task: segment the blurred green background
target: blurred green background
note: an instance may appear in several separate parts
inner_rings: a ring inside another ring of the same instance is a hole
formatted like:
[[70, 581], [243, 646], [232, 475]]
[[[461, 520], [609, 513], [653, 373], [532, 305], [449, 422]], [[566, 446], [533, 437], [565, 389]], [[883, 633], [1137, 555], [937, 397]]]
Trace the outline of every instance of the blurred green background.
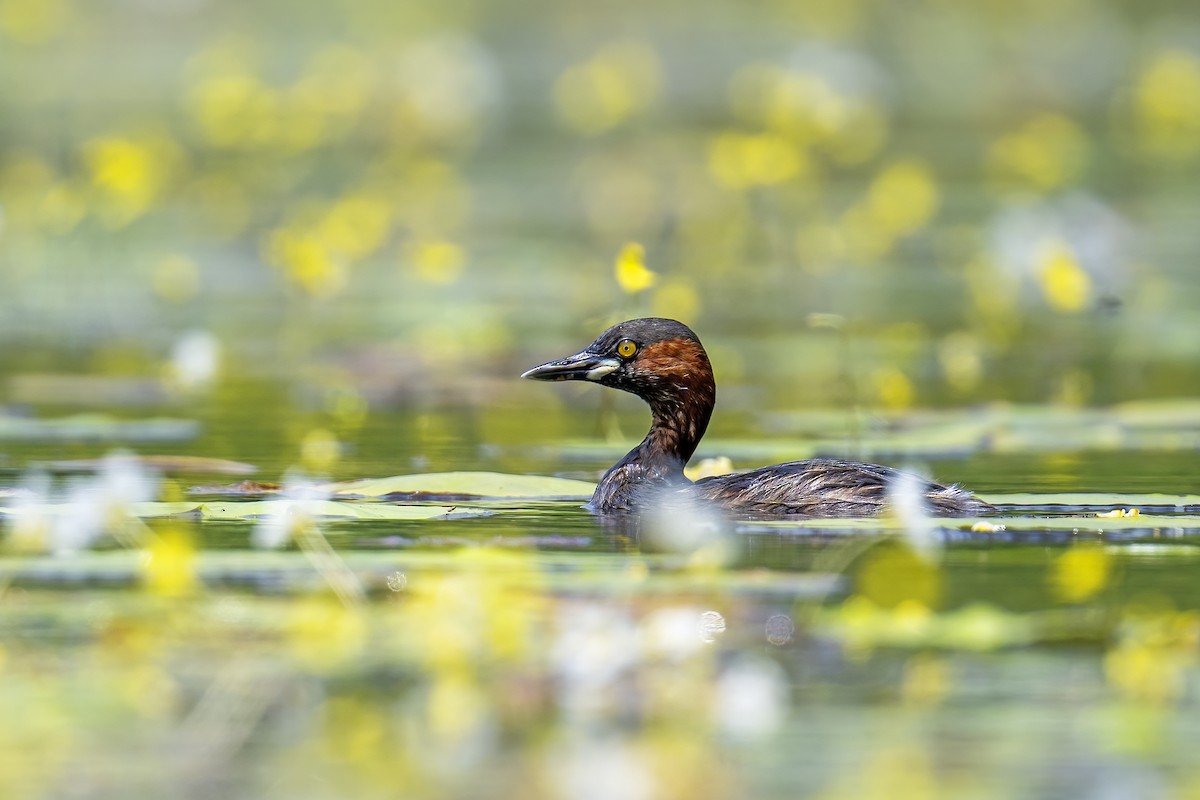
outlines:
[[[3, 369], [21, 373], [158, 374], [185, 332], [202, 331], [229, 375], [295, 381], [301, 371], [352, 408], [487, 403], [551, 409], [553, 393], [510, 380], [526, 365], [577, 347], [618, 317], [655, 313], [687, 320], [710, 345], [718, 371], [725, 408], [784, 409], [854, 403], [895, 409], [1001, 401], [1089, 404], [1200, 393], [1195, 166], [1200, 158], [1200, 65], [1195, 12], [1187, 4], [1092, 2], [777, 2], [690, 4], [381, 3], [45, 2], [6, 0], [0, 7], [0, 173]], [[644, 247], [628, 279], [616, 282], [612, 265], [628, 242]], [[53, 388], [19, 383], [14, 402], [54, 399]]]
[[[1200, 596], [1194, 587], [1200, 398], [1200, 12], [1190, 3], [1062, 0], [832, 0], [683, 3], [126, 0], [0, 0], [0, 507], [36, 500], [11, 526], [0, 561], [0, 770], [0, 794], [25, 797], [251, 797], [820, 798], [1195, 797]], [[45, 503], [84, 485], [19, 477], [30, 463], [97, 456], [111, 448], [248, 461], [269, 481], [293, 465], [338, 479], [462, 468], [593, 478], [642, 433], [646, 413], [634, 399], [517, 380], [524, 368], [577, 350], [613, 321], [648, 314], [678, 317], [700, 333], [716, 367], [721, 400], [701, 456], [730, 455], [739, 468], [822, 452], [920, 464], [984, 492], [1025, 492], [1030, 511], [1079, 490], [1105, 490], [1118, 517], [929, 530], [946, 548], [934, 554], [896, 542], [897, 525], [740, 529], [722, 553], [653, 554], [569, 504], [496, 505], [492, 516], [445, 521], [308, 523], [305, 553], [249, 551], [246, 522], [129, 521], [142, 492], [177, 501], [201, 475], [158, 483], [100, 464], [101, 506], [68, 502], [101, 537], [68, 556], [47, 556]], [[1180, 493], [1146, 523], [1124, 513], [1132, 492]]]

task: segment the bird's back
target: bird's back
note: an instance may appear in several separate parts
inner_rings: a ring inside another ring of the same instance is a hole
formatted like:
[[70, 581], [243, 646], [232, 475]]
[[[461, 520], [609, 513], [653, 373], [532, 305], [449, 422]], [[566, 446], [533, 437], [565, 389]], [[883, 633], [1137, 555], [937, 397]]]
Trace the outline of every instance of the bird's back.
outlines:
[[[905, 473], [890, 467], [838, 459], [814, 459], [774, 465], [751, 471], [702, 479], [694, 485], [699, 497], [738, 512], [778, 515], [798, 515], [818, 517], [872, 516], [879, 513], [889, 501], [889, 487]], [[921, 479], [929, 513], [941, 516], [968, 516], [989, 513], [992, 508], [956, 485], [944, 485]]]

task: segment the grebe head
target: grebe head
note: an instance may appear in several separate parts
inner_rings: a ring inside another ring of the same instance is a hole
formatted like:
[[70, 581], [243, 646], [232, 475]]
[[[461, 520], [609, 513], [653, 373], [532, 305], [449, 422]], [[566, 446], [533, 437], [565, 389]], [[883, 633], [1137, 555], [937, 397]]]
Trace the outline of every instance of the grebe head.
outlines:
[[662, 318], [643, 318], [623, 322], [608, 329], [583, 350], [566, 358], [545, 363], [525, 372], [522, 377], [546, 381], [586, 380], [632, 393], [644, 399], [656, 410], [679, 401], [690, 403], [707, 399], [710, 405], [715, 394], [711, 367], [706, 353], [694, 332], [679, 321]]

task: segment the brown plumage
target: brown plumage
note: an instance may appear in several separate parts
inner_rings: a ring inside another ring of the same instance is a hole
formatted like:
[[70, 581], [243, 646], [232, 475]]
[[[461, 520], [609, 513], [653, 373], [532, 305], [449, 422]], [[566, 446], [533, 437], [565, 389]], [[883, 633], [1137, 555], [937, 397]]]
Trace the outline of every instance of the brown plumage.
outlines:
[[[644, 440], [604, 474], [588, 506], [603, 513], [634, 510], [644, 503], [661, 501], [660, 493], [685, 492], [701, 500], [714, 502], [734, 512], [757, 515], [862, 516], [877, 514], [886, 504], [889, 485], [904, 473], [889, 467], [838, 459], [816, 459], [784, 463], [737, 474], [706, 478], [693, 483], [682, 473], [707, 427], [715, 402], [716, 390], [710, 361], [696, 335], [684, 324], [660, 317], [626, 321], [608, 329], [580, 353], [530, 369], [522, 377], [543, 380], [586, 380], [633, 393], [647, 402], [652, 412], [652, 424]], [[979, 515], [993, 509], [963, 489], [920, 479], [930, 512], [939, 515]]]

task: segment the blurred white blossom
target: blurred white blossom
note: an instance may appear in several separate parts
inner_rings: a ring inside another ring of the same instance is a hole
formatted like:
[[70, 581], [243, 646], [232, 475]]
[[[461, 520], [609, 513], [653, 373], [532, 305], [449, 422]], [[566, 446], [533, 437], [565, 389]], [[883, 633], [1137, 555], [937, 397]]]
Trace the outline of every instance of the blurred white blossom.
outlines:
[[209, 330], [193, 330], [186, 333], [176, 341], [172, 350], [168, 371], [171, 379], [183, 391], [195, 391], [205, 388], [214, 381], [220, 366], [220, 342]]
[[904, 470], [887, 484], [887, 494], [889, 506], [900, 525], [903, 536], [911, 548], [922, 557], [932, 561], [940, 559], [942, 548], [942, 539], [931, 515], [926, 494], [928, 479], [914, 470]]
[[714, 698], [714, 716], [720, 731], [736, 739], [751, 739], [763, 737], [776, 731], [785, 721], [790, 703], [790, 682], [785, 672], [776, 662], [763, 658], [741, 657], [723, 671], [717, 682]]
[[329, 499], [330, 493], [323, 483], [309, 478], [302, 472], [292, 469], [284, 475], [283, 489], [279, 496], [279, 502], [274, 511], [258, 520], [251, 534], [251, 542], [254, 547], [265, 549], [276, 549], [288, 545], [297, 534], [316, 524], [317, 509], [313, 506]]
[[653, 775], [643, 756], [628, 743], [617, 740], [584, 740], [568, 746], [564, 752], [555, 753], [553, 772], [563, 797], [569, 800], [645, 800], [655, 796]]
[[707, 643], [712, 643], [726, 631], [726, 621], [721, 613], [712, 609], [701, 613], [696, 629], [701, 640]]
[[1100, 293], [1121, 294], [1129, 281], [1133, 255], [1135, 229], [1121, 215], [1092, 195], [1075, 192], [1056, 199], [1032, 202], [1014, 202], [1001, 209], [989, 222], [989, 240], [991, 257], [1002, 270], [1021, 280], [1023, 293], [1030, 297], [1037, 293], [1045, 270], [1048, 249], [1058, 248], [1066, 251]]
[[158, 489], [158, 476], [146, 469], [137, 458], [126, 452], [113, 452], [105, 457], [95, 475], [73, 481], [68, 487], [61, 511], [55, 518], [51, 534], [51, 549], [59, 555], [80, 551], [88, 546], [105, 531], [119, 536], [133, 529], [136, 518], [136, 504], [154, 500]]
[[642, 655], [640, 630], [626, 614], [615, 613], [609, 608], [592, 605], [574, 605], [563, 610], [559, 617], [557, 638], [551, 649], [552, 662], [559, 677], [559, 704], [567, 716], [589, 718], [603, 715], [610, 702], [609, 692], [617, 681], [637, 665]]
[[697, 620], [701, 615], [700, 609], [684, 606], [658, 609], [650, 613], [642, 623], [643, 648], [648, 656], [655, 656], [672, 661], [681, 661], [701, 651], [705, 642], [702, 634], [698, 634]]
[[710, 504], [696, 501], [690, 494], [673, 489], [663, 489], [643, 504], [646, 510], [641, 514], [643, 542], [653, 550], [703, 557], [722, 564], [729, 556], [727, 542], [730, 525], [719, 509]]

